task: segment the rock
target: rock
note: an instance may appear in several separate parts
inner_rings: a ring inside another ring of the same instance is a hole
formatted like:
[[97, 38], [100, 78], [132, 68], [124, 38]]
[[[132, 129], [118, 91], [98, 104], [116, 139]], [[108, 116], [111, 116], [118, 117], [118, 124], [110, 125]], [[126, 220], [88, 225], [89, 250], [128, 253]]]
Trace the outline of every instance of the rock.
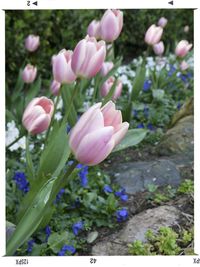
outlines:
[[90, 232], [87, 237], [87, 243], [92, 243], [97, 239], [98, 235], [99, 235], [97, 231], [92, 231], [94, 232]]
[[186, 154], [193, 160], [194, 142], [193, 132], [194, 124], [194, 117], [191, 115], [180, 119], [174, 127], [168, 130], [161, 140], [156, 149], [159, 155], [164, 156], [169, 156], [175, 154]]
[[115, 182], [121, 186], [125, 188], [127, 193], [134, 194], [141, 191], [145, 191], [148, 187], [149, 184], [154, 184], [158, 186], [164, 186], [166, 185], [177, 186], [181, 183], [181, 178], [178, 170], [175, 164], [171, 161], [167, 159], [160, 159], [155, 161], [133, 162], [126, 163], [120, 164], [115, 170], [115, 174], [109, 173], [115, 177], [114, 183]]
[[124, 228], [119, 232], [107, 237], [102, 241], [95, 244], [92, 249], [92, 255], [96, 255], [101, 256], [106, 255], [110, 256], [111, 255], [128, 255], [128, 245], [136, 240], [145, 241], [145, 234], [148, 229], [150, 229], [155, 232], [162, 226], [170, 226], [175, 225], [178, 221], [180, 217], [180, 211], [176, 207], [164, 205], [153, 209], [149, 209], [136, 215], [129, 220]]

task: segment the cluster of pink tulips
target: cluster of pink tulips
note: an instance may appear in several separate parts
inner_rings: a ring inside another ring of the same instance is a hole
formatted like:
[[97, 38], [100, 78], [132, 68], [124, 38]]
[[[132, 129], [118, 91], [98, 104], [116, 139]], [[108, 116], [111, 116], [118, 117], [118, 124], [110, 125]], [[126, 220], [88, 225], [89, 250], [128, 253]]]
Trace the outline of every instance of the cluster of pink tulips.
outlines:
[[[54, 80], [52, 82], [50, 87], [53, 95], [58, 95], [61, 89], [62, 84], [69, 84], [73, 83], [79, 79], [84, 78], [91, 79], [99, 72], [102, 77], [105, 77], [114, 65], [112, 62], [104, 62], [106, 58], [106, 42], [113, 42], [119, 35], [122, 29], [123, 23], [123, 13], [118, 10], [107, 10], [100, 21], [92, 21], [88, 28], [88, 35], [78, 43], [73, 51], [64, 49], [52, 57], [52, 68]], [[116, 110], [114, 102], [110, 101], [105, 106], [101, 107], [101, 103], [95, 104], [85, 113], [81, 117], [70, 133], [70, 139], [69, 144], [75, 156], [82, 164], [93, 165], [97, 164], [106, 158], [125, 135], [130, 125], [126, 122], [122, 123], [122, 118], [121, 111]], [[50, 125], [54, 111], [54, 105], [53, 101], [45, 97], [39, 97], [32, 100], [25, 109], [22, 120], [24, 126], [32, 135], [40, 133], [48, 129]], [[37, 73], [37, 68], [28, 64], [21, 75], [25, 83], [31, 83], [35, 80]], [[26, 49], [31, 52], [35, 51], [39, 45], [39, 37], [31, 35], [26, 38], [25, 45]], [[102, 97], [107, 96], [116, 79], [112, 76], [106, 80], [100, 89], [100, 93]], [[122, 89], [122, 82], [117, 80], [115, 90], [112, 99], [115, 100], [120, 96]]]

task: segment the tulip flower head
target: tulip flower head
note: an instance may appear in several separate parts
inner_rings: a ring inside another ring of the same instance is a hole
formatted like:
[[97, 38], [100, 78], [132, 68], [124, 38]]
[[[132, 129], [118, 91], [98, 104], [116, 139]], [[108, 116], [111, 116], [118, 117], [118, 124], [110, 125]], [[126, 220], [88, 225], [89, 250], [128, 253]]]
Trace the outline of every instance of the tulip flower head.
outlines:
[[53, 80], [50, 87], [52, 94], [56, 96], [58, 95], [60, 90], [61, 84], [55, 80]]
[[179, 42], [176, 47], [175, 52], [176, 56], [181, 57], [181, 58], [187, 55], [187, 54], [192, 47], [192, 44], [188, 44], [190, 43], [186, 40], [183, 40]]
[[180, 69], [183, 71], [189, 68], [189, 66], [187, 62], [186, 61], [182, 61], [180, 64]]
[[145, 35], [145, 42], [149, 45], [153, 45], [159, 42], [162, 36], [163, 30], [163, 28], [159, 26], [154, 25], [154, 24], [150, 26]]
[[104, 62], [100, 71], [100, 75], [103, 77], [105, 77], [108, 73], [113, 67], [114, 66], [113, 62]]
[[108, 9], [104, 14], [100, 22], [100, 28], [101, 38], [107, 42], [112, 42], [118, 38], [121, 32], [123, 25], [123, 12], [122, 12], [119, 10], [112, 10]]
[[116, 145], [120, 143], [127, 131], [130, 124], [126, 122], [122, 123], [122, 118], [121, 111], [115, 109], [115, 105], [111, 100], [107, 104], [102, 107], [102, 103], [98, 103], [89, 108], [80, 118], [70, 133], [69, 144], [72, 151], [79, 162], [86, 165], [91, 166], [95, 165], [101, 162], [109, 155]]
[[163, 28], [167, 25], [168, 20], [164, 17], [161, 17], [158, 22], [158, 26], [159, 26]]
[[[113, 76], [111, 77], [107, 80], [104, 83], [101, 88], [100, 92], [102, 97], [105, 97], [109, 92], [113, 85], [115, 81], [115, 79]], [[114, 93], [112, 97], [112, 100], [116, 100], [121, 94], [122, 90], [122, 82], [119, 80], [118, 79]]]
[[29, 64], [27, 64], [22, 73], [22, 78], [25, 83], [31, 83], [35, 80], [37, 73], [37, 68]]
[[81, 40], [77, 45], [74, 50], [71, 63], [72, 69], [77, 76], [81, 77], [90, 78], [94, 77], [101, 68], [106, 56], [106, 51], [105, 42], [101, 40], [98, 43], [94, 37], [90, 37], [87, 35], [85, 39]]
[[25, 110], [23, 115], [22, 122], [24, 126], [27, 130], [30, 133], [34, 135], [35, 134], [41, 133], [46, 130], [47, 130], [50, 124], [51, 118], [53, 113], [54, 107], [53, 101], [45, 97], [37, 97], [39, 98], [34, 98], [28, 105]]
[[71, 63], [72, 59], [73, 51], [63, 49], [56, 55], [52, 57], [53, 72], [54, 80], [62, 84], [63, 83], [69, 84], [73, 83], [76, 79], [76, 76], [71, 67]]
[[38, 48], [40, 44], [40, 37], [38, 36], [33, 35], [29, 35], [25, 40], [25, 47], [29, 52], [33, 52], [38, 49]]
[[89, 25], [87, 29], [87, 34], [91, 37], [95, 37], [96, 39], [100, 39], [100, 21], [94, 20], [93, 20]]
[[155, 54], [159, 56], [161, 56], [163, 54], [164, 50], [164, 44], [161, 40], [159, 43], [153, 45], [153, 49]]

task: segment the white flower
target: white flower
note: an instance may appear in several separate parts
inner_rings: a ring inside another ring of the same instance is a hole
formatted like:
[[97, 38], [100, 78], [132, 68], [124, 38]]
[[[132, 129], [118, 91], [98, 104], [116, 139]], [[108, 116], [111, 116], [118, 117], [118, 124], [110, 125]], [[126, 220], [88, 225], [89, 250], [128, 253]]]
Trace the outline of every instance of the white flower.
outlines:
[[62, 119], [62, 115], [60, 111], [59, 111], [55, 113], [54, 118], [58, 121]]
[[63, 107], [63, 101], [61, 97], [58, 103], [57, 108], [58, 109], [62, 109]]
[[13, 141], [19, 137], [19, 130], [16, 128], [15, 123], [16, 122], [12, 121], [7, 123], [6, 139], [6, 146], [7, 146], [13, 142]]
[[24, 136], [21, 138], [15, 143], [10, 147], [9, 148], [10, 151], [14, 151], [20, 149], [18, 148], [25, 149], [26, 147], [26, 137]]

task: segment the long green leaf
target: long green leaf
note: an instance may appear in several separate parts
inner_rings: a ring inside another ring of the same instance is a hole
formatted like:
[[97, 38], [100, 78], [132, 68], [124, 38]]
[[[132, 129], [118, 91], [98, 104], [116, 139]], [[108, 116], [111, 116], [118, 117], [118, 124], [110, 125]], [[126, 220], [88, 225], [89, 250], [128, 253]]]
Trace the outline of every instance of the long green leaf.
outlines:
[[27, 92], [23, 92], [27, 95], [26, 96], [25, 106], [35, 97], [37, 96], [40, 90], [41, 86], [41, 78], [39, 77], [30, 87]]
[[31, 184], [32, 184], [34, 177], [34, 168], [32, 160], [31, 154], [29, 150], [29, 136], [30, 135], [26, 136], [26, 166], [29, 180]]
[[31, 204], [17, 226], [15, 231], [9, 240], [6, 249], [6, 256], [13, 255], [17, 248], [25, 242], [32, 235], [39, 225], [43, 217], [43, 215], [51, 193], [55, 179], [56, 178], [52, 178], [46, 183], [43, 186], [39, 191]]
[[130, 129], [132, 130], [128, 130], [127, 134], [121, 142], [121, 143], [117, 145], [113, 152], [116, 152], [125, 149], [129, 147], [134, 146], [141, 142], [145, 137], [148, 131], [149, 130], [141, 129]]
[[138, 97], [140, 92], [142, 91], [144, 82], [145, 80], [145, 74], [146, 70], [144, 65], [141, 65], [140, 67], [139, 65], [136, 71], [136, 75], [134, 80], [133, 85], [131, 96], [131, 101], [135, 101]]

